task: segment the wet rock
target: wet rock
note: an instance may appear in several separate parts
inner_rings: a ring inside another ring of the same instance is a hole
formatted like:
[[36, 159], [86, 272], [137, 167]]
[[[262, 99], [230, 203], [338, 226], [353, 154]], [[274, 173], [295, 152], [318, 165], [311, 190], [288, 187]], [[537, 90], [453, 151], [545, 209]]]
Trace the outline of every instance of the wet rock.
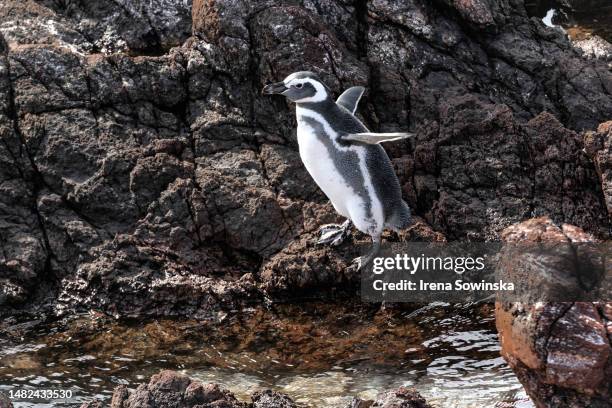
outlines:
[[[208, 406], [232, 408], [247, 408], [248, 404], [239, 402], [230, 392], [215, 384], [205, 384], [195, 381], [184, 375], [176, 372], [166, 370], [152, 376], [148, 384], [143, 384], [130, 393], [125, 386], [120, 386], [115, 389], [110, 406], [114, 408], [141, 408], [153, 406], [162, 407], [189, 408], [199, 406]], [[99, 402], [84, 403], [80, 408], [90, 408], [104, 406]]]
[[269, 390], [253, 393], [252, 399], [253, 403], [251, 408], [296, 408], [297, 406], [289, 397], [283, 394]]
[[[609, 380], [610, 364], [612, 353], [610, 315], [608, 311], [612, 305], [608, 303], [569, 302], [563, 303], [532, 302], [525, 303], [513, 303], [497, 302], [496, 307], [496, 323], [500, 338], [503, 356], [512, 368], [530, 396], [538, 407], [609, 407], [612, 384]], [[557, 226], [546, 218], [537, 218], [515, 225], [505, 230], [502, 236], [509, 243], [551, 242], [560, 243], [593, 242], [594, 238], [580, 229], [569, 225]], [[557, 263], [552, 257], [539, 264], [530, 274], [557, 277], [562, 271], [557, 267], [565, 262]], [[502, 264], [508, 276], [520, 277], [522, 273], [522, 262], [520, 254], [510, 263]], [[542, 285], [542, 291], [545, 292], [551, 288]]]
[[12, 403], [8, 397], [2, 393], [0, 393], [0, 408], [11, 408], [13, 407]]
[[414, 388], [400, 387], [396, 390], [383, 392], [378, 394], [375, 401], [367, 401], [356, 398], [353, 400], [347, 408], [428, 408], [432, 408], [421, 395]]
[[103, 408], [104, 406], [105, 405], [101, 402], [96, 400], [94, 401], [84, 403], [79, 407], [81, 408]]
[[[178, 408], [206, 407], [241, 408], [292, 408], [296, 407], [295, 403], [285, 395], [268, 390], [253, 393], [251, 404], [238, 401], [232, 393], [216, 384], [211, 383], [207, 384], [197, 381], [177, 372], [167, 370], [152, 376], [148, 384], [143, 384], [131, 393], [125, 386], [118, 386], [114, 392], [111, 404], [111, 408], [140, 408], [152, 406], [163, 408], [173, 407]], [[99, 402], [82, 404], [82, 408], [98, 407]]]

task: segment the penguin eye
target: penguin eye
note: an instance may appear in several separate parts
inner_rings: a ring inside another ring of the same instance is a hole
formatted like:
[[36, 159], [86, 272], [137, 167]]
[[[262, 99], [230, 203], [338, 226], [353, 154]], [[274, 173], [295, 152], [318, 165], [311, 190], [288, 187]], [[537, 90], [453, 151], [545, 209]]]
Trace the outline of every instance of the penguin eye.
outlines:
[[303, 84], [301, 83], [297, 83], [295, 86], [296, 88], [301, 89], [303, 86]]

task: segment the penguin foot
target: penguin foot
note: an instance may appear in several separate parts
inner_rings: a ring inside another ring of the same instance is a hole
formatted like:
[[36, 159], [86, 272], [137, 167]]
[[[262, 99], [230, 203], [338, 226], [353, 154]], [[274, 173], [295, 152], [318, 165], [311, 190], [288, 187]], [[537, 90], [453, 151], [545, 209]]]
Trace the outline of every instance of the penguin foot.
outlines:
[[343, 229], [339, 229], [335, 230], [330, 230], [322, 234], [316, 244], [324, 245], [339, 246], [347, 237], [349, 233]]
[[357, 272], [361, 271], [371, 263], [378, 253], [380, 248], [380, 236], [374, 236], [373, 239], [373, 244], [371, 250], [365, 255], [356, 258], [352, 260], [351, 264], [349, 267], [350, 270], [356, 270]]
[[371, 262], [372, 258], [373, 257], [365, 256], [361, 256], [352, 260], [351, 264], [349, 267], [350, 270], [355, 270], [353, 271], [359, 272], [364, 268]]
[[338, 246], [349, 236], [351, 224], [349, 220], [341, 225], [337, 224], [327, 224], [322, 226], [319, 230], [320, 234], [320, 238], [318, 239], [317, 244], [324, 245]]
[[336, 231], [342, 228], [342, 225], [340, 224], [324, 224], [326, 225], [322, 225], [319, 229], [319, 234], [322, 236], [329, 232], [334, 231]]

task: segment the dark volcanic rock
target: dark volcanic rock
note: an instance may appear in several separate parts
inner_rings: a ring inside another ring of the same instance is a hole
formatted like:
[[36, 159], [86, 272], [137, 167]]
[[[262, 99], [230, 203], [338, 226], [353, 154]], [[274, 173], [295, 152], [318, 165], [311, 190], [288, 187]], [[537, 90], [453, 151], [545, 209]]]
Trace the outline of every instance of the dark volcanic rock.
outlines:
[[[191, 0], [157, 0], [153, 1], [139, 0], [100, 0], [93, 2], [43, 0], [5, 1], [0, 8], [0, 15], [10, 16], [2, 31], [8, 41], [14, 41], [21, 44], [29, 44], [32, 38], [37, 38], [37, 43], [66, 45], [76, 51], [111, 53], [119, 51], [128, 51], [132, 53], [159, 54], [173, 46], [179, 45], [191, 35]], [[14, 18], [21, 17], [21, 20], [11, 20]], [[11, 24], [16, 21], [20, 24]]]
[[[609, 407], [612, 394], [612, 384], [610, 378], [612, 355], [612, 312], [612, 303], [594, 303], [582, 302], [550, 303], [533, 301], [528, 303], [496, 303], [496, 323], [502, 347], [502, 354], [538, 407], [556, 408], [571, 407]], [[502, 235], [506, 242], [514, 243], [545, 242], [567, 243], [592, 242], [594, 238], [580, 229], [569, 225], [558, 227], [545, 217], [527, 221], [506, 229]], [[528, 274], [548, 276], [550, 281], [554, 281], [565, 272], [557, 267], [568, 262], [551, 258], [540, 260]], [[512, 259], [501, 263], [505, 275], [519, 279], [524, 273], [523, 268], [530, 264], [524, 262], [529, 255], [524, 255], [525, 259], [515, 253]], [[543, 292], [550, 290], [549, 286], [541, 286]]]
[[418, 138], [386, 146], [401, 180], [404, 197], [424, 223], [407, 239], [497, 239], [502, 228], [534, 216], [548, 215], [556, 222], [574, 224], [598, 236], [608, 236], [610, 224], [601, 185], [607, 194], [606, 149], [591, 150], [580, 134], [612, 118], [612, 76], [605, 61], [585, 57], [562, 34], [529, 17], [521, 1], [398, 1], [348, 2], [336, 0], [194, 1], [132, 1], [69, 2], [6, 0], [0, 6], [0, 303], [4, 313], [29, 302], [47, 299], [59, 311], [75, 308], [96, 308], [115, 315], [199, 315], [299, 289], [309, 291], [356, 283], [356, 276], [343, 271], [357, 249], [348, 244], [332, 251], [312, 244], [318, 224], [339, 220], [299, 161], [292, 108], [285, 100], [260, 95], [262, 86], [299, 69], [319, 72], [335, 94], [352, 85], [365, 85], [368, 90], [359, 112], [371, 129], [381, 131], [411, 130]]
[[595, 164], [595, 167], [600, 179], [603, 193], [609, 216], [612, 216], [612, 120], [601, 124], [596, 131], [592, 131], [586, 132], [584, 143], [587, 154], [591, 156]]

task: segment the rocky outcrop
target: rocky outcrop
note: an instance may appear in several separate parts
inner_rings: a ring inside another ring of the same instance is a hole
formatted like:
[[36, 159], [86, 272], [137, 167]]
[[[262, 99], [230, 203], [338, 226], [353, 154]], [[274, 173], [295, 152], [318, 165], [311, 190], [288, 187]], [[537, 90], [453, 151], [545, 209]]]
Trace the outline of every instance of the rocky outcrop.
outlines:
[[386, 146], [401, 179], [405, 199], [427, 226], [426, 238], [439, 234], [448, 239], [496, 240], [503, 228], [532, 216], [549, 215], [554, 221], [571, 223], [599, 236], [609, 235], [609, 218], [595, 164], [585, 152], [581, 133], [612, 117], [612, 75], [604, 61], [584, 58], [562, 34], [529, 17], [521, 1], [372, 1], [194, 1], [191, 11], [189, 1], [102, 1], [97, 3], [6, 0], [0, 7], [0, 301], [4, 313], [29, 303], [48, 301], [57, 313], [77, 307], [94, 308], [117, 316], [202, 315], [266, 297], [354, 284], [356, 277], [343, 271], [355, 254], [350, 244], [332, 250], [311, 244], [318, 225], [338, 219], [299, 161], [292, 108], [283, 100], [259, 95], [263, 84], [304, 68], [319, 72], [335, 94], [352, 85], [365, 85], [368, 90], [359, 112], [371, 129], [383, 131], [411, 130], [417, 139]]
[[[538, 408], [588, 407], [597, 408], [609, 407], [612, 390], [610, 375], [612, 371], [612, 303], [595, 303], [581, 302], [549, 303], [534, 301], [524, 303], [496, 303], [496, 323], [502, 348], [502, 354], [513, 370]], [[576, 243], [592, 242], [594, 238], [580, 229], [569, 225], [557, 226], [548, 218], [537, 218], [513, 226], [502, 232], [502, 237], [510, 244], [535, 242]], [[562, 281], [570, 271], [557, 266], [568, 263], [559, 261], [566, 255], [560, 250], [556, 260], [552, 254], [530, 269], [530, 275], [549, 277], [547, 281]], [[530, 254], [518, 255], [514, 253], [513, 259], [500, 263], [504, 275], [519, 278]], [[550, 285], [538, 285], [542, 293], [551, 290]]]
[[[125, 386], [120, 386], [115, 389], [110, 406], [112, 408], [142, 408], [151, 406], [160, 407], [189, 408], [197, 406], [209, 406], [233, 408], [247, 408], [251, 405], [238, 401], [229, 391], [221, 388], [216, 384], [205, 384], [173, 371], [163, 371], [151, 377], [149, 384], [143, 384], [131, 393]], [[98, 401], [83, 404], [80, 408], [91, 408], [104, 406]]]
[[374, 401], [355, 398], [347, 408], [433, 408], [420, 395], [416, 390], [405, 387], [401, 387], [396, 390], [383, 392], [376, 396], [376, 400]]
[[595, 167], [600, 179], [602, 189], [609, 216], [612, 216], [612, 120], [601, 124], [596, 131], [592, 131], [586, 132], [584, 142], [585, 146], [585, 150], [589, 156], [591, 156], [595, 164]]
[[[148, 384], [143, 384], [131, 393], [125, 386], [120, 386], [115, 389], [110, 406], [112, 408], [143, 408], [153, 406], [160, 408], [187, 408], [208, 407], [231, 408], [297, 408], [296, 402], [284, 394], [269, 390], [258, 391], [252, 394], [250, 403], [238, 401], [232, 393], [216, 384], [204, 384], [177, 372], [166, 370], [152, 376]], [[400, 386], [399, 390], [384, 392], [378, 395], [376, 401], [366, 401], [356, 398], [350, 403], [351, 408], [359, 407], [404, 408], [428, 408], [432, 407], [414, 390]], [[102, 408], [106, 405], [98, 401], [81, 404], [81, 408]]]

